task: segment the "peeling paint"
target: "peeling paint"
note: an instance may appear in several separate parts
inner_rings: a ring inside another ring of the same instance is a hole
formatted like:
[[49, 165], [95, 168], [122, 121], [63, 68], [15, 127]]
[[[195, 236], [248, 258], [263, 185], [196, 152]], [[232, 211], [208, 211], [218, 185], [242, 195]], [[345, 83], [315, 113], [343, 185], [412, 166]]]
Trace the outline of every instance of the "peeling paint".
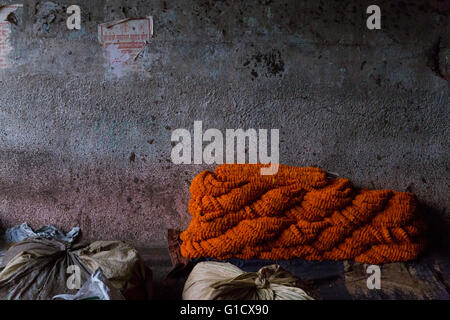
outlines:
[[122, 76], [129, 71], [143, 71], [143, 66], [135, 61], [153, 35], [153, 21], [152, 17], [139, 19], [124, 19], [101, 24], [98, 27], [98, 40], [103, 46], [108, 64], [107, 68], [109, 72], [118, 77]]
[[61, 27], [65, 26], [66, 18], [66, 14], [64, 9], [62, 5], [49, 1], [37, 3], [35, 10], [33, 30], [34, 34], [39, 35], [48, 35], [51, 31], [56, 32]]
[[259, 53], [252, 55], [250, 59], [246, 60], [243, 65], [251, 70], [250, 73], [255, 80], [260, 74], [269, 77], [282, 76], [285, 68], [283, 59], [279, 50], [272, 50], [271, 52], [265, 53]]
[[10, 33], [11, 35], [10, 21], [16, 20], [12, 16], [14, 11], [23, 6], [20, 4], [10, 5], [0, 6], [0, 69], [6, 68], [10, 66], [10, 61], [9, 56], [12, 49], [10, 42]]

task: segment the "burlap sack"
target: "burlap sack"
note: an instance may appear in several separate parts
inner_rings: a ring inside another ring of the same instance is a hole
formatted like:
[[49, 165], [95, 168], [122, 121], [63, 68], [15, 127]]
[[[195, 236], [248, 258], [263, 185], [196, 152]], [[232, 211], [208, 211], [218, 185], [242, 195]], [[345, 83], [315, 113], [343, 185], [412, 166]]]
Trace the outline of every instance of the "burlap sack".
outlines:
[[100, 268], [111, 284], [118, 289], [128, 298], [145, 298], [145, 292], [141, 292], [145, 281], [145, 272], [143, 263], [136, 250], [131, 245], [118, 241], [98, 241], [86, 246], [80, 244], [73, 247], [68, 243], [40, 238], [30, 238], [10, 246], [3, 259], [4, 268], [0, 273], [0, 299], [47, 300], [58, 294], [76, 294], [77, 289], [68, 289], [67, 281], [71, 275], [68, 271], [68, 267], [72, 265], [79, 266], [80, 272], [81, 284], [85, 283], [93, 272]]
[[194, 268], [190, 274], [185, 284], [182, 296], [183, 300], [314, 300], [306, 292], [297, 286], [298, 278], [283, 269], [278, 265], [272, 265], [263, 267], [257, 272], [245, 272], [230, 263], [214, 262], [200, 262]]

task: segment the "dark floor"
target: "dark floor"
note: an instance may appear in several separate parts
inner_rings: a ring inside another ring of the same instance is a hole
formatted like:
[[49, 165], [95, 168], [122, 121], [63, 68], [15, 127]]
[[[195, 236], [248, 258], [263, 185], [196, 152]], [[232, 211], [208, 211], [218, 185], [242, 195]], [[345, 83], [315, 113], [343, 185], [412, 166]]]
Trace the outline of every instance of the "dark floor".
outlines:
[[[450, 300], [450, 250], [443, 249], [425, 255], [421, 259], [411, 262], [386, 264], [381, 266], [381, 290], [368, 290], [367, 285], [367, 279], [369, 275], [366, 272], [367, 265], [346, 261], [328, 261], [322, 262], [306, 261], [298, 259], [285, 261], [274, 261], [252, 260], [247, 261], [236, 259], [228, 260], [246, 271], [257, 271], [261, 266], [273, 263], [277, 263], [287, 270], [297, 275], [303, 280], [309, 280], [312, 284], [312, 289], [310, 293], [318, 299], [424, 299], [428, 300], [443, 299]], [[165, 281], [165, 276], [173, 269], [168, 248], [153, 248], [139, 249], [146, 266], [152, 270], [153, 276], [153, 299], [180, 299], [183, 285], [186, 278], [186, 274], [170, 281]]]

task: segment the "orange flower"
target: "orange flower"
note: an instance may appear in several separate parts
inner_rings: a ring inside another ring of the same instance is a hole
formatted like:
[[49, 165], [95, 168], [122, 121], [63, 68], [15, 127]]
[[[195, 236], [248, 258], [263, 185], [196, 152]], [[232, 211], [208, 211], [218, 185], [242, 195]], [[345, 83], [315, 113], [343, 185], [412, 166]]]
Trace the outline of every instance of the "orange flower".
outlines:
[[190, 189], [191, 195], [189, 210], [193, 217], [190, 226], [181, 236], [183, 242], [181, 248], [182, 255], [188, 258], [211, 257], [222, 259], [234, 257], [244, 259], [257, 258], [275, 260], [297, 258], [312, 260], [333, 260], [352, 259], [359, 262], [374, 264], [415, 259], [424, 248], [424, 224], [417, 209], [417, 202], [414, 194], [385, 190], [355, 190], [348, 179], [327, 179], [326, 172], [318, 168], [306, 167], [292, 167], [280, 165], [278, 173], [274, 176], [259, 175], [262, 165], [248, 164], [227, 164], [218, 166], [215, 173], [204, 171], [194, 178]]

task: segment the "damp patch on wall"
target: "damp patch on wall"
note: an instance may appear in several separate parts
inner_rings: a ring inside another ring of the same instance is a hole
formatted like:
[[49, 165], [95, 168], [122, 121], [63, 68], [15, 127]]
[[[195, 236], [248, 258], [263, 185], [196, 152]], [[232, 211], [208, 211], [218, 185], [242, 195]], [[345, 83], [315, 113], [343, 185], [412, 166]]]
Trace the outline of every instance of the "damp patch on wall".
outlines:
[[10, 24], [15, 21], [15, 16], [14, 18], [13, 12], [23, 6], [20, 4], [14, 4], [12, 5], [8, 5], [0, 6], [0, 69], [6, 68], [10, 66], [10, 62], [9, 55], [12, 49], [10, 42], [10, 37], [11, 31]]
[[143, 71], [143, 67], [136, 61], [138, 56], [143, 50], [153, 34], [153, 18], [150, 16], [145, 18], [131, 18], [114, 21], [98, 25], [98, 41], [102, 44], [108, 65], [108, 71], [118, 77], [120, 77], [128, 72], [138, 72]]

